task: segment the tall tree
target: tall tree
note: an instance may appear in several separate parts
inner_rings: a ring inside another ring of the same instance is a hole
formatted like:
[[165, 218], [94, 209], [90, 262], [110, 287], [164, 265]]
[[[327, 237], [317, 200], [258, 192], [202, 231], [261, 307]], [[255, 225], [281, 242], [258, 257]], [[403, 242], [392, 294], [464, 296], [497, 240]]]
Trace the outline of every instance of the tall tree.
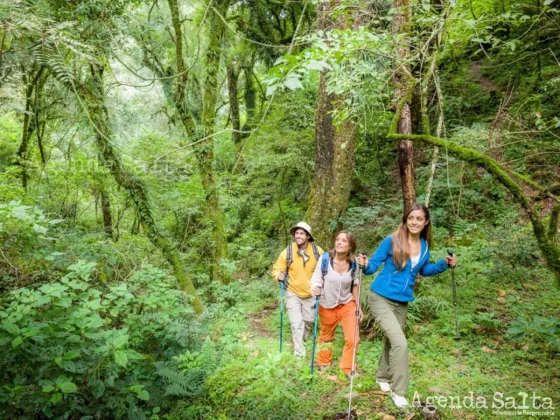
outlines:
[[239, 107], [238, 90], [237, 88], [239, 76], [239, 71], [237, 70], [235, 62], [232, 59], [227, 65], [227, 77], [229, 101], [230, 116], [232, 125], [232, 139], [235, 144], [239, 143], [241, 141], [240, 124], [240, 116]]
[[194, 140], [198, 137], [201, 141], [195, 145], [195, 153], [197, 158], [202, 184], [206, 198], [206, 209], [211, 226], [212, 236], [211, 240], [212, 264], [211, 274], [213, 279], [219, 279], [225, 283], [229, 282], [229, 275], [223, 270], [222, 260], [227, 257], [227, 240], [222, 212], [220, 205], [216, 179], [213, 167], [213, 140], [217, 97], [218, 93], [218, 77], [221, 60], [221, 45], [225, 29], [224, 20], [229, 4], [229, 0], [221, 0], [209, 9], [208, 22], [208, 30], [209, 42], [205, 57], [206, 75], [202, 97], [201, 129], [198, 129], [196, 121], [188, 107], [186, 100], [186, 91], [189, 73], [185, 65], [183, 50], [183, 33], [181, 25], [181, 18], [177, 0], [168, 0], [175, 40], [175, 54], [177, 73], [177, 81], [174, 102], [180, 118], [189, 139]]
[[[408, 42], [411, 18], [411, 8], [408, 0], [394, 0], [392, 5], [393, 11], [391, 30], [395, 40], [395, 44], [397, 55], [395, 62], [394, 76], [393, 81], [396, 97], [396, 102], [401, 101], [410, 91], [408, 84], [411, 82], [410, 71], [410, 66], [408, 62], [410, 55], [410, 48]], [[416, 201], [414, 178], [413, 143], [407, 140], [398, 140], [398, 167], [401, 180], [403, 197], [403, 203], [405, 209]], [[410, 98], [406, 98], [397, 123], [397, 132], [403, 134], [412, 134], [412, 122]]]
[[93, 129], [96, 142], [103, 163], [111, 173], [118, 185], [127, 191], [136, 208], [140, 223], [146, 234], [152, 243], [159, 248], [171, 266], [179, 284], [193, 299], [192, 303], [196, 313], [201, 313], [203, 308], [201, 301], [182, 261], [179, 253], [171, 241], [161, 234], [153, 217], [153, 213], [149, 201], [147, 188], [140, 178], [127, 171], [114, 148], [114, 137], [109, 121], [108, 111], [105, 102], [105, 92], [103, 84], [104, 67], [91, 61], [90, 65], [91, 73], [85, 82], [76, 87], [72, 82], [72, 88], [85, 107]]
[[[195, 152], [199, 161], [202, 183], [206, 196], [207, 210], [212, 226], [212, 250], [213, 254], [212, 271], [213, 278], [219, 278], [224, 283], [229, 283], [230, 275], [222, 267], [221, 262], [228, 255], [227, 244], [227, 239], [214, 171], [212, 166], [214, 161], [213, 140], [208, 140], [196, 146]], [[221, 0], [216, 2], [213, 13], [209, 15], [209, 43], [205, 58], [206, 76], [204, 88], [202, 115], [202, 123], [204, 130], [204, 136], [212, 138], [215, 131], [215, 120], [218, 91], [218, 77], [222, 57], [221, 48], [225, 30], [224, 19], [226, 15], [230, 0]]]
[[26, 189], [28, 182], [28, 173], [27, 168], [29, 143], [34, 132], [38, 132], [36, 113], [38, 105], [37, 102], [38, 95], [34, 95], [37, 89], [42, 89], [44, 82], [42, 79], [45, 69], [45, 65], [39, 65], [35, 64], [28, 70], [23, 73], [23, 79], [25, 87], [25, 108], [23, 121], [22, 136], [20, 145], [17, 154], [17, 159], [16, 164], [20, 166], [21, 170], [23, 188]]
[[[116, 30], [119, 17], [124, 13], [126, 3], [122, 1], [108, 0], [96, 3], [96, 7], [89, 7], [51, 0], [49, 24], [56, 19], [78, 21], [73, 27], [73, 31], [65, 33], [65, 41], [69, 46], [64, 43], [57, 44], [49, 39], [41, 38], [43, 53], [39, 56], [40, 64], [47, 66], [50, 73], [70, 91], [74, 93], [91, 126], [101, 161], [110, 172], [118, 185], [126, 191], [134, 205], [141, 225], [152, 244], [160, 250], [171, 266], [178, 283], [191, 297], [194, 310], [198, 313], [202, 313], [203, 305], [190, 278], [179, 253], [171, 241], [161, 233], [154, 219], [147, 188], [142, 180], [126, 169], [115, 148], [115, 135], [110, 123], [110, 117], [106, 102], [104, 82], [104, 74], [111, 51], [112, 30]], [[64, 21], [60, 26], [70, 27]], [[81, 50], [87, 46], [86, 52]]]
[[[328, 93], [327, 74], [324, 70], [320, 75], [319, 92], [315, 123], [315, 137], [316, 141], [315, 162], [315, 169], [310, 197], [309, 206], [305, 216], [306, 221], [311, 225], [318, 241], [323, 244], [328, 244], [332, 241], [333, 232], [330, 227], [333, 222], [340, 228], [340, 220], [346, 211], [350, 194], [352, 178], [355, 160], [355, 124], [348, 119], [338, 126], [333, 125], [332, 111], [338, 107], [344, 106], [345, 97]], [[318, 3], [316, 9], [319, 29], [326, 32], [336, 29], [346, 29], [350, 26], [349, 17], [344, 15], [335, 16], [335, 8], [339, 5], [339, 1]]]

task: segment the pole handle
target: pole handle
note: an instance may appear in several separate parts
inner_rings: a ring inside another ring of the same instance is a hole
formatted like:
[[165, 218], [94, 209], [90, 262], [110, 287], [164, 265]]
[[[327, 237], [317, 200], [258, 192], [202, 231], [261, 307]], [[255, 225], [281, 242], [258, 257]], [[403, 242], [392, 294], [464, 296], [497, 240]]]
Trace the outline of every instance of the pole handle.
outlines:
[[[362, 270], [366, 269], [365, 268], [365, 265], [358, 264], [359, 268]], [[367, 254], [363, 252], [359, 253], [360, 256], [365, 256], [367, 259]]]
[[[455, 256], [453, 255], [455, 255], [453, 250], [451, 249], [447, 249], [447, 252], [448, 256], [453, 257]], [[454, 265], [449, 267], [452, 269], [452, 271], [455, 267]]]

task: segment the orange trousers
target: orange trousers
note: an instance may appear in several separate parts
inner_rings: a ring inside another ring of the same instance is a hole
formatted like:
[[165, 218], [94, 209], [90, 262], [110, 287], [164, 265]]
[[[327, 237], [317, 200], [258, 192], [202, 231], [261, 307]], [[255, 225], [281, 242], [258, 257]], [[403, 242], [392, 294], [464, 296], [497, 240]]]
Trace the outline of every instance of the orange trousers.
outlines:
[[359, 329], [356, 333], [356, 305], [354, 299], [346, 304], [330, 309], [319, 307], [320, 324], [321, 332], [320, 330], [318, 360], [317, 364], [320, 366], [327, 366], [331, 364], [332, 356], [332, 345], [334, 340], [336, 327], [341, 322], [345, 341], [342, 356], [340, 363], [340, 367], [346, 375], [351, 374], [354, 343], [356, 343], [356, 352], [359, 339]]

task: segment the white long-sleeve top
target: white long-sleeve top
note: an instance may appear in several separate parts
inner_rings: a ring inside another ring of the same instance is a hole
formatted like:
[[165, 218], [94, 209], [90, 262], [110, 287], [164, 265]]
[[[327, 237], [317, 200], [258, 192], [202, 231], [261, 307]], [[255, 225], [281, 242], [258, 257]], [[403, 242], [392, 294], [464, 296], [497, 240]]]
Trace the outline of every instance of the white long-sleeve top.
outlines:
[[[353, 298], [351, 287], [352, 281], [351, 268], [346, 272], [342, 274], [338, 273], [334, 270], [332, 259], [329, 258], [328, 270], [323, 283], [321, 265], [321, 259], [317, 264], [311, 279], [311, 287], [322, 287], [322, 293], [320, 299], [320, 304], [323, 308], [330, 309], [342, 304], [348, 304]], [[359, 281], [357, 277], [354, 280], [354, 285], [359, 285]], [[322, 258], [324, 258], [328, 254], [326, 251]]]

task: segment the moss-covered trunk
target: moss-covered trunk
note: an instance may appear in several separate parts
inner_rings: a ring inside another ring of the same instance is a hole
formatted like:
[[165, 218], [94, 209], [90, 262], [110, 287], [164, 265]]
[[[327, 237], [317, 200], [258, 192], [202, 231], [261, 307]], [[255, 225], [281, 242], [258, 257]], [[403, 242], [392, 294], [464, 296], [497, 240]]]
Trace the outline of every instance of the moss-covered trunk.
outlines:
[[[408, 45], [408, 35], [410, 27], [411, 15], [409, 0], [394, 0], [392, 7], [394, 9], [391, 30], [395, 40], [398, 59], [395, 62], [395, 67], [393, 83], [395, 91], [397, 102], [406, 96], [410, 79], [410, 66], [407, 62], [410, 56], [410, 49]], [[412, 141], [400, 140], [397, 147], [398, 155], [398, 165], [402, 188], [403, 198], [403, 203], [405, 209], [416, 201], [414, 178], [413, 145]], [[412, 120], [410, 100], [406, 100], [399, 115], [399, 119], [397, 125], [397, 132], [404, 134], [412, 134]]]
[[[320, 77], [319, 94], [315, 125], [316, 148], [315, 159], [315, 169], [308, 207], [305, 218], [312, 228], [317, 241], [324, 247], [329, 247], [333, 238], [333, 231], [330, 227], [334, 224], [338, 230], [341, 226], [341, 218], [347, 209], [355, 160], [355, 125], [349, 120], [345, 121], [338, 127], [334, 127], [331, 113], [334, 108], [342, 105], [345, 98], [327, 94], [327, 76], [324, 72]], [[331, 2], [317, 4], [318, 27], [324, 31], [347, 26], [347, 22], [340, 22], [340, 17], [333, 25], [332, 18], [332, 10], [339, 2]]]
[[102, 214], [104, 230], [107, 237], [113, 239], [113, 220], [110, 202], [109, 195], [107, 191], [106, 187], [104, 183], [99, 183], [99, 195], [100, 197]]
[[220, 49], [225, 27], [222, 19], [216, 12], [225, 17], [230, 0], [222, 0], [214, 4], [208, 15], [209, 25], [209, 43], [205, 58], [206, 76], [203, 95], [202, 122], [203, 131], [197, 129], [197, 124], [187, 106], [185, 95], [188, 72], [185, 68], [182, 48], [182, 37], [181, 20], [177, 0], [168, 0], [175, 38], [177, 72], [178, 76], [174, 101], [175, 105], [188, 137], [194, 141], [196, 137], [207, 139], [195, 145], [194, 149], [197, 160], [206, 202], [206, 212], [211, 225], [212, 234], [210, 247], [212, 254], [211, 278], [219, 279], [224, 283], [229, 282], [229, 275], [223, 270], [221, 262], [227, 255], [227, 240], [222, 212], [220, 206], [216, 179], [213, 167], [213, 140], [216, 106], [218, 91], [218, 76], [221, 60], [221, 54]]
[[128, 193], [136, 208], [140, 224], [150, 240], [163, 254], [172, 267], [175, 276], [179, 284], [192, 298], [192, 305], [197, 313], [201, 313], [203, 309], [202, 301], [196, 292], [194, 285], [188, 276], [187, 272], [178, 252], [172, 243], [160, 233], [154, 219], [149, 201], [147, 189], [142, 180], [125, 169], [118, 155], [113, 148], [113, 134], [108, 121], [108, 115], [105, 105], [103, 82], [103, 69], [92, 63], [90, 79], [78, 87], [77, 93], [86, 109], [93, 129], [96, 142], [102, 163], [111, 173], [118, 185]]
[[[560, 286], [560, 248], [556, 246], [549, 234], [551, 228], [547, 231], [534, 206], [530, 199], [526, 196], [518, 183], [527, 181], [521, 177], [510, 175], [506, 169], [501, 166], [501, 164], [490, 157], [470, 148], [464, 147], [454, 143], [433, 136], [425, 135], [406, 135], [393, 132], [388, 133], [388, 137], [398, 141], [407, 140], [427, 143], [438, 146], [443, 149], [448, 153], [462, 160], [473, 164], [483, 168], [495, 178], [512, 194], [515, 199], [521, 206], [531, 222], [536, 240], [539, 248], [546, 260], [546, 264], [549, 269], [556, 277], [558, 285]], [[552, 217], [558, 216], [553, 213]]]
[[[246, 114], [246, 120], [242, 130], [245, 132], [251, 131], [254, 128], [255, 124], [257, 101], [257, 91], [255, 87], [252, 66], [253, 64], [251, 60], [251, 66], [247, 66], [243, 68], [244, 78], [244, 98]], [[243, 133], [243, 137], [249, 136], [247, 133]]]
[[227, 64], [227, 75], [228, 89], [229, 101], [230, 115], [232, 126], [232, 139], [235, 144], [239, 143], [241, 139], [240, 126], [240, 117], [239, 108], [238, 91], [237, 86], [239, 73], [236, 69], [234, 63], [231, 62]]
[[[223, 268], [221, 264], [222, 260], [227, 257], [227, 239], [224, 222], [219, 200], [218, 188], [213, 168], [213, 141], [209, 140], [196, 146], [195, 152], [198, 158], [202, 183], [206, 198], [206, 205], [207, 214], [212, 225], [212, 242], [211, 247], [213, 255], [212, 268], [212, 279], [219, 279], [224, 283], [229, 283], [230, 275]], [[204, 86], [202, 118], [205, 138], [211, 136], [215, 133], [215, 119], [218, 90], [218, 77], [221, 61], [221, 49], [225, 28], [224, 22], [218, 13], [225, 18], [229, 4], [229, 0], [220, 0], [215, 5], [215, 13], [209, 14], [209, 43], [205, 58], [206, 70], [206, 78]]]
[[36, 104], [33, 103], [37, 100], [32, 96], [35, 90], [40, 83], [41, 77], [45, 69], [45, 66], [40, 66], [39, 70], [31, 69], [28, 73], [24, 73], [23, 80], [25, 84], [25, 107], [24, 118], [22, 128], [22, 133], [21, 142], [17, 152], [17, 159], [15, 163], [21, 167], [22, 185], [24, 189], [27, 189], [28, 181], [27, 165], [29, 142], [33, 133], [37, 128], [37, 123], [36, 119], [32, 117], [34, 108], [36, 108]]

